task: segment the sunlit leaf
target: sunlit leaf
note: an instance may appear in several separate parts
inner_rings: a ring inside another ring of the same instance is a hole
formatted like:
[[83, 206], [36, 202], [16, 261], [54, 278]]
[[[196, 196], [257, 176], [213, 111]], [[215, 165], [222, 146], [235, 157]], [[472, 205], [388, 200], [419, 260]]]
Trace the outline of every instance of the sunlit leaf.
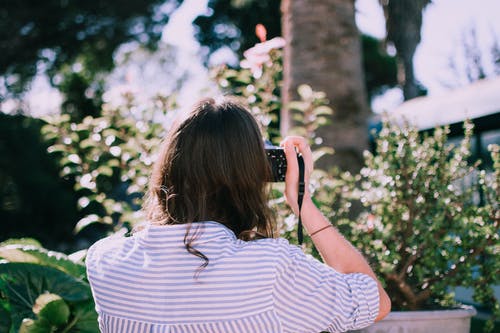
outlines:
[[85, 277], [85, 267], [83, 264], [74, 262], [67, 256], [65, 254], [53, 251], [49, 251], [43, 248], [27, 245], [18, 245], [14, 244], [0, 247], [0, 257], [12, 262], [18, 262], [42, 264], [48, 266], [61, 270], [77, 278], [81, 278]]
[[21, 238], [17, 239], [9, 239], [0, 243], [0, 247], [3, 247], [9, 245], [29, 245], [37, 247], [42, 247], [41, 243], [37, 240], [32, 238]]
[[333, 114], [333, 110], [330, 107], [326, 106], [322, 105], [324, 106], [319, 106], [314, 109], [313, 112], [314, 114], [318, 116], [321, 115], [329, 115]]
[[113, 175], [113, 169], [106, 165], [101, 165], [97, 170], [99, 174], [100, 175], [107, 176], [109, 177]]
[[313, 96], [313, 92], [312, 88], [309, 85], [303, 84], [299, 86], [297, 90], [300, 96], [303, 100], [307, 100], [312, 98]]
[[56, 326], [60, 326], [68, 322], [70, 315], [70, 308], [62, 298], [55, 294], [51, 294], [48, 293], [40, 295], [36, 300], [32, 311], [41, 319], [44, 319], [52, 324]]
[[19, 333], [47, 333], [52, 332], [55, 330], [54, 329], [50, 323], [44, 319], [36, 320], [30, 318], [26, 318], [22, 320], [22, 323], [19, 329]]
[[308, 104], [304, 102], [298, 101], [293, 101], [289, 103], [288, 106], [290, 110], [302, 111], [306, 108]]
[[99, 216], [95, 214], [91, 214], [91, 215], [86, 216], [78, 221], [76, 225], [75, 224], [74, 232], [77, 233], [78, 233], [85, 228], [90, 225], [95, 223], [99, 223], [101, 221], [100, 220]]

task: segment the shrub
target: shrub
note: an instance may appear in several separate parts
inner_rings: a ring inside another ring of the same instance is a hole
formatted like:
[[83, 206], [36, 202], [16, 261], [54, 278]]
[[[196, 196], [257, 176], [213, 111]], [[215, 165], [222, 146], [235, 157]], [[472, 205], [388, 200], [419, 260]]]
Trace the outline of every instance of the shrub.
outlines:
[[[471, 165], [467, 162], [471, 154], [470, 145], [472, 126], [470, 122], [465, 122], [465, 137], [457, 147], [447, 144], [447, 128], [436, 128], [432, 134], [421, 137], [416, 129], [407, 125], [401, 126], [385, 122], [377, 141], [376, 154], [366, 153], [365, 160], [366, 164], [358, 178], [360, 186], [352, 190], [353, 197], [360, 200], [367, 209], [357, 220], [340, 219], [340, 228], [370, 260], [379, 276], [384, 280], [395, 309], [419, 310], [455, 306], [453, 288], [458, 286], [474, 288], [476, 300], [494, 310], [495, 315], [499, 315], [499, 305], [493, 294], [492, 285], [500, 283], [499, 232], [499, 159], [498, 146], [490, 146], [496, 169], [489, 177], [484, 170], [479, 173], [479, 182], [475, 182], [478, 163]], [[487, 204], [479, 207], [477, 196], [482, 192]]]
[[133, 224], [142, 219], [140, 210], [142, 198], [156, 150], [165, 132], [164, 125], [168, 125], [169, 119], [168, 111], [174, 109], [175, 103], [174, 97], [167, 98], [159, 96], [147, 105], [137, 105], [133, 96], [127, 92], [124, 96], [125, 103], [117, 107], [105, 105], [99, 117], [85, 117], [81, 123], [74, 122], [68, 115], [59, 115], [48, 119], [48, 123], [41, 131], [50, 145], [47, 150], [60, 166], [60, 176], [72, 184], [74, 191], [78, 198], [78, 209], [81, 217], [74, 227], [76, 233], [80, 233], [81, 238], [86, 238], [81, 247], [87, 246], [110, 232], [121, 230], [129, 230]]

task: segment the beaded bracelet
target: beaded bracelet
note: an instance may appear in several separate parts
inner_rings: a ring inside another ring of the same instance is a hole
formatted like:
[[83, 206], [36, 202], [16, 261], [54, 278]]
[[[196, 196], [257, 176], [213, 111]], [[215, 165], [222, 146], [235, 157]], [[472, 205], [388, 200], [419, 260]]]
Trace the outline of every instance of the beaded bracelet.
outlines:
[[320, 232], [330, 227], [332, 227], [334, 226], [330, 224], [328, 225], [323, 227], [318, 230], [317, 230], [310, 234], [310, 238], [311, 237]]

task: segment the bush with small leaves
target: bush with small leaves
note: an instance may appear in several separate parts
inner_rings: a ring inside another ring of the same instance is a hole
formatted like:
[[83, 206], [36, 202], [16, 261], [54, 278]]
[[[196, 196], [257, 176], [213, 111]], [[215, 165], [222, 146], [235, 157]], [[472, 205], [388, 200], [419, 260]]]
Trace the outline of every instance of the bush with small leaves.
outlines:
[[75, 232], [80, 232], [90, 225], [97, 223], [108, 226], [107, 231], [115, 231], [124, 227], [128, 229], [143, 218], [140, 212], [142, 195], [145, 191], [149, 173], [158, 146], [163, 137], [170, 120], [168, 111], [174, 109], [175, 103], [173, 97], [166, 98], [158, 96], [152, 103], [145, 105], [136, 105], [133, 95], [125, 94], [125, 103], [117, 107], [104, 106], [100, 117], [85, 117], [81, 123], [73, 122], [68, 115], [60, 115], [47, 119], [48, 123], [42, 130], [45, 137], [51, 144], [47, 151], [60, 163], [60, 176], [71, 182], [78, 197], [78, 206], [81, 216], [75, 227]]
[[464, 138], [457, 147], [448, 144], [448, 127], [436, 128], [432, 135], [421, 136], [417, 129], [408, 125], [397, 125], [386, 121], [378, 136], [376, 154], [366, 152], [365, 159], [366, 165], [357, 177], [360, 186], [351, 188], [353, 198], [360, 199], [367, 210], [356, 220], [341, 218], [338, 223], [345, 234], [369, 259], [377, 273], [384, 281], [395, 310], [417, 310], [456, 306], [454, 299], [453, 288], [458, 286], [474, 288], [476, 300], [492, 309], [498, 315], [498, 301], [494, 298], [492, 286], [500, 283], [499, 232], [498, 185], [499, 179], [498, 146], [492, 148], [496, 168], [492, 174], [480, 171], [481, 188], [487, 199], [487, 205], [480, 206], [476, 197], [481, 189], [473, 180], [477, 178], [478, 163], [472, 165], [467, 161], [471, 155], [470, 144], [473, 124], [465, 122]]

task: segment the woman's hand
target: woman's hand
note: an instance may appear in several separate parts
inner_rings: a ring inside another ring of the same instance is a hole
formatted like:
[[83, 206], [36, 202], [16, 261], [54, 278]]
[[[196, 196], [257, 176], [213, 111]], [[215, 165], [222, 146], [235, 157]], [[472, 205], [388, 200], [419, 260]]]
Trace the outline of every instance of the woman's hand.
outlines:
[[297, 153], [301, 153], [304, 160], [305, 171], [304, 169], [305, 192], [304, 195], [304, 201], [310, 199], [309, 184], [310, 175], [313, 169], [313, 162], [311, 150], [305, 138], [297, 136], [288, 136], [281, 142], [280, 146], [284, 148], [287, 162], [287, 170], [285, 178], [285, 197], [288, 204], [292, 209], [295, 215], [299, 215], [298, 198], [299, 172]]

